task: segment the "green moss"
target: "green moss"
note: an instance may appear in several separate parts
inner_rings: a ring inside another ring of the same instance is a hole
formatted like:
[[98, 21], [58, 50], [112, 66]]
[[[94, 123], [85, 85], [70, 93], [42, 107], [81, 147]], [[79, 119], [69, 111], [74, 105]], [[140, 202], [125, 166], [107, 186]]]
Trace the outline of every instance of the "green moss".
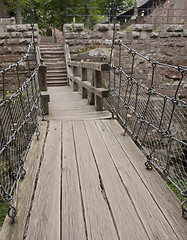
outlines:
[[178, 188], [174, 187], [176, 186], [171, 183], [168, 183], [168, 184], [170, 188], [175, 194], [182, 203], [184, 200], [184, 198], [181, 194], [181, 193]]
[[0, 198], [0, 227], [2, 227], [3, 223], [8, 211], [9, 207], [7, 203], [5, 202]]
[[132, 31], [132, 27], [130, 26], [129, 26], [123, 30], [126, 32], [131, 32]]

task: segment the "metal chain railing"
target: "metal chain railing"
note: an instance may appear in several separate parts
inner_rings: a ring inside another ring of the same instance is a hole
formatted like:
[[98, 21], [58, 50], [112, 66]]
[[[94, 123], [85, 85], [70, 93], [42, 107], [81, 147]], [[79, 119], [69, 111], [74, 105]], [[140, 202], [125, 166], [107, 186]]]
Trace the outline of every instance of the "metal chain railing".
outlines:
[[[184, 199], [182, 203], [182, 214], [185, 218], [187, 199], [187, 103], [179, 99], [178, 95], [183, 81], [187, 80], [187, 66], [175, 66], [162, 63], [152, 58], [143, 55], [128, 46], [119, 38], [115, 28], [114, 22], [114, 31], [111, 51], [109, 79], [107, 84], [110, 91], [110, 96], [107, 101], [111, 109], [117, 116], [127, 131], [146, 154], [147, 160], [145, 164], [147, 169], [152, 169], [152, 165], [157, 169], [171, 182], [179, 189]], [[158, 74], [161, 70], [165, 70], [169, 69], [176, 72], [179, 77], [178, 83], [175, 88], [174, 96], [168, 96], [161, 93], [156, 85]], [[145, 62], [149, 72], [146, 79], [146, 84], [142, 83], [140, 67], [139, 62]]]
[[[24, 176], [26, 172], [24, 168], [24, 165], [28, 151], [30, 147], [32, 138], [35, 132], [39, 138], [38, 121], [38, 116], [40, 112], [40, 92], [38, 80], [38, 65], [36, 55], [36, 49], [34, 35], [34, 10], [31, 2], [31, 19], [32, 37], [26, 53], [19, 61], [0, 71], [0, 74], [2, 78], [3, 86], [2, 97], [0, 101], [0, 195], [10, 206], [8, 214], [14, 221], [17, 211], [17, 189], [20, 178]], [[7, 90], [9, 89], [8, 85], [9, 81], [13, 81], [12, 85], [16, 86], [14, 90]]]

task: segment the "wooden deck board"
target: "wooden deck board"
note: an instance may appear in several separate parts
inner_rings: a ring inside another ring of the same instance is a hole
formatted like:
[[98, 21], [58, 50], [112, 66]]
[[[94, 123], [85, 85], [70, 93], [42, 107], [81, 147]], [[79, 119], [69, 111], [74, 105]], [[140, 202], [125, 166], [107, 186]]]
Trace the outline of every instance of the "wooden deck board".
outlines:
[[69, 121], [64, 121], [62, 124], [62, 161], [62, 165], [63, 169], [62, 174], [62, 219], [61, 226], [62, 224], [62, 239], [77, 239], [86, 240], [86, 233], [85, 226], [83, 214], [81, 195], [79, 181], [78, 172], [77, 168], [76, 157], [72, 127], [72, 123]]
[[[101, 176], [103, 187], [103, 191], [104, 191], [109, 202], [110, 207], [114, 218], [115, 224], [118, 230], [120, 239], [130, 239], [134, 240], [139, 239], [139, 240], [144, 239], [149, 239], [145, 230], [133, 205], [128, 193], [124, 187], [122, 182], [116, 169], [113, 163], [113, 159], [106, 146], [95, 123], [90, 121], [86, 122], [86, 126], [91, 144], [98, 166]], [[125, 154], [121, 155], [123, 161], [127, 161]], [[111, 142], [112, 139], [108, 138], [107, 141]], [[103, 131], [107, 131], [106, 127]], [[132, 181], [129, 178], [128, 181]]]
[[95, 111], [95, 107], [93, 105], [89, 105], [87, 99], [81, 99], [80, 93], [78, 92], [73, 92], [73, 90], [68, 86], [63, 86], [61, 87], [50, 87], [49, 86], [48, 91], [50, 95], [49, 110], [49, 115], [44, 117], [47, 120], [61, 120], [59, 121], [66, 120], [85, 120], [89, 119], [90, 120], [111, 118], [111, 112], [110, 114], [108, 110], [100, 111]]
[[37, 140], [36, 136], [35, 136], [31, 145], [31, 149], [28, 154], [26, 163], [25, 164], [25, 169], [27, 173], [24, 178], [19, 184], [18, 199], [18, 210], [16, 220], [14, 224], [12, 224], [12, 220], [7, 216], [4, 222], [2, 230], [0, 237], [1, 240], [22, 240], [24, 235], [26, 222], [27, 222], [28, 215], [33, 195], [38, 171], [42, 155], [42, 153], [45, 142], [47, 126], [47, 122], [42, 122], [40, 125], [39, 130], [41, 134], [39, 140]]
[[56, 121], [51, 121], [49, 125], [49, 130], [44, 151], [44, 158], [41, 165], [41, 168], [37, 186], [36, 188], [35, 197], [32, 205], [28, 227], [26, 240], [50, 240], [54, 239], [56, 240], [60, 240], [60, 202], [61, 194], [60, 196], [61, 168], [61, 123]]
[[97, 240], [101, 239], [103, 240], [114, 239], [118, 239], [117, 235], [107, 203], [102, 193], [102, 188], [101, 190], [99, 175], [96, 166], [94, 157], [89, 141], [86, 131], [85, 127], [82, 121], [73, 122], [73, 127], [77, 157], [77, 161], [78, 165], [80, 180], [82, 194], [84, 210], [86, 227], [87, 231], [87, 239], [92, 240], [90, 239]]
[[[175, 239], [186, 240], [187, 232], [187, 222], [182, 218], [181, 214], [180, 203], [163, 180], [155, 170], [150, 171], [146, 170], [144, 165], [145, 157], [130, 138], [122, 135], [123, 130], [116, 120], [68, 121], [50, 121], [48, 131], [44, 127], [41, 136], [41, 143], [34, 142], [32, 148], [28, 157], [32, 160], [34, 156], [38, 159], [42, 159], [40, 169], [38, 160], [35, 168], [39, 170], [38, 181], [36, 171], [32, 175], [34, 179], [27, 178], [28, 174], [22, 183], [31, 181], [31, 191], [25, 207], [25, 197], [19, 199], [20, 213], [18, 211], [18, 221], [22, 220], [21, 224], [10, 225], [10, 221], [6, 223], [2, 240], [53, 240], [101, 240], [162, 239]], [[45, 134], [47, 136], [44, 148], [42, 152]], [[28, 186], [24, 188], [26, 197], [28, 193]], [[34, 194], [33, 194], [35, 183], [37, 183]]]
[[[97, 125], [102, 135], [104, 141], [107, 146], [111, 156], [125, 188], [128, 193], [130, 198], [132, 202], [132, 206], [136, 209], [136, 212], [144, 226], [148, 234], [150, 239], [176, 239], [176, 235], [172, 228], [168, 223], [163, 214], [160, 210], [155, 200], [147, 189], [144, 183], [133, 166], [129, 160], [128, 156], [116, 139], [111, 129], [106, 127], [108, 126], [101, 121], [97, 121]], [[140, 239], [144, 239], [141, 235]], [[110, 141], [107, 140], [110, 139]]]
[[119, 124], [115, 121], [102, 121], [104, 125], [109, 126], [111, 131], [112, 131], [118, 141], [118, 142], [126, 153], [134, 168], [137, 172], [144, 183], [146, 187], [155, 201], [155, 203], [163, 214], [168, 223], [176, 234], [176, 239], [186, 239], [187, 235], [187, 221], [183, 218], [181, 213], [182, 211], [180, 205], [181, 205], [179, 200], [176, 196], [167, 185], [165, 181], [161, 177], [154, 169], [150, 171], [146, 170], [144, 164], [146, 160], [145, 156], [143, 154], [137, 147], [130, 137], [126, 133], [126, 136], [123, 135], [123, 130]]

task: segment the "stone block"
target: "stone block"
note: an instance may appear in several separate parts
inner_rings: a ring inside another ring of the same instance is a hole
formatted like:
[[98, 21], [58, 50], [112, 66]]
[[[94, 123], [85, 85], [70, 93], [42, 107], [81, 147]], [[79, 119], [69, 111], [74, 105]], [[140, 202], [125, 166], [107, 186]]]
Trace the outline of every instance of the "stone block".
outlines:
[[151, 24], [143, 24], [143, 31], [150, 32], [152, 32], [154, 28], [155, 27]]
[[105, 42], [104, 41], [97, 39], [96, 41], [95, 39], [95, 44], [100, 45], [101, 45]]
[[[136, 24], [132, 26], [132, 30], [134, 31], [138, 31], [137, 32], [143, 31], [143, 24]], [[130, 28], [130, 27], [129, 26], [129, 28]]]
[[184, 30], [184, 29], [183, 25], [179, 25], [175, 26], [174, 24], [174, 31], [177, 32], [183, 32]]
[[177, 81], [181, 79], [181, 73], [178, 71], [171, 69], [167, 69], [169, 70], [165, 70], [164, 75], [167, 79], [170, 79], [174, 81]]
[[9, 33], [3, 32], [4, 33], [0, 33], [0, 39], [8, 39], [9, 37]]
[[6, 28], [7, 32], [12, 32], [16, 31], [17, 28], [16, 25], [7, 25]]
[[112, 40], [106, 39], [105, 38], [104, 43], [105, 45], [110, 46], [112, 45]]
[[65, 36], [66, 39], [76, 39], [80, 36], [78, 35], [80, 34], [72, 32], [70, 33], [66, 33]]
[[153, 32], [150, 34], [150, 38], [157, 38], [159, 34], [157, 33], [159, 32]]
[[71, 46], [73, 46], [75, 42], [74, 40], [66, 40], [66, 43], [70, 45]]
[[185, 30], [183, 34], [183, 37], [187, 37], [187, 31]]
[[80, 32], [84, 30], [84, 24], [82, 23], [78, 24], [72, 24], [73, 30], [74, 31]]
[[106, 32], [110, 30], [110, 24], [97, 24], [94, 26], [94, 30], [97, 31], [102, 32]]
[[8, 45], [19, 45], [19, 40], [15, 39], [7, 39], [9, 40], [5, 43]]
[[92, 40], [87, 40], [83, 43], [86, 45], [91, 45], [92, 44]]
[[170, 33], [164, 32], [160, 32], [160, 38], [169, 38], [170, 35], [168, 34]]
[[138, 32], [133, 31], [132, 33], [132, 37], [135, 39], [138, 39], [140, 37], [140, 33]]
[[32, 31], [26, 31], [25, 33], [24, 31], [23, 38], [32, 38]]
[[179, 47], [185, 47], [185, 45], [186, 45], [184, 41], [180, 41], [182, 42], [176, 42], [176, 46]]
[[78, 47], [70, 47], [70, 53], [74, 53], [75, 54], [76, 53], [81, 49], [81, 52], [83, 48], [78, 49], [76, 48]]
[[27, 30], [27, 26], [24, 24], [21, 24], [17, 25], [17, 31], [19, 32], [23, 32]]
[[13, 17], [9, 18], [0, 18], [0, 25], [11, 25], [16, 24], [15, 18]]
[[173, 56], [174, 54], [174, 53], [171, 48], [162, 48], [161, 50], [161, 54], [163, 54], [169, 56]]
[[84, 39], [88, 39], [89, 37], [89, 36], [88, 32], [81, 32], [80, 34], [80, 38]]
[[17, 54], [21, 54], [21, 55], [25, 54], [26, 50], [27, 52], [27, 47], [25, 46], [26, 47], [22, 47], [18, 46], [18, 47], [12, 49], [12, 53]]
[[63, 31], [64, 33], [71, 32], [73, 29], [72, 24], [64, 24], [63, 27]]
[[11, 32], [10, 35], [12, 38], [22, 38], [23, 37], [22, 33], [18, 32]]
[[170, 33], [170, 37], [181, 37], [182, 36], [180, 32], [172, 32], [174, 33]]
[[32, 30], [32, 28], [30, 24], [26, 24], [26, 31]]
[[16, 40], [18, 41], [18, 45], [21, 44], [29, 45], [28, 44], [30, 43], [30, 39], [18, 39], [20, 40]]
[[187, 66], [187, 57], [184, 57], [176, 56], [173, 61], [173, 64], [177, 66], [180, 65]]
[[170, 25], [166, 27], [166, 32], [173, 32], [174, 30], [174, 29], [173, 25]]
[[175, 47], [175, 42], [165, 42], [166, 46], [171, 47]]

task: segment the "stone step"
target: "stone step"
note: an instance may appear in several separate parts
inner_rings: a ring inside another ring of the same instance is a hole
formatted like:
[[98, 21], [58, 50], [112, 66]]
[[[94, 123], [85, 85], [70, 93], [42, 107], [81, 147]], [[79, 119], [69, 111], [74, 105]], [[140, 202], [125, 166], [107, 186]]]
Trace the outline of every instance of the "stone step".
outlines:
[[40, 52], [42, 56], [49, 55], [59, 55], [57, 56], [61, 55], [59, 56], [64, 55], [65, 55], [64, 52], [65, 51], [50, 51], [52, 52], [48, 51], [42, 51]]
[[41, 43], [40, 48], [44, 49], [42, 48], [50, 48], [48, 49], [55, 48], [62, 48], [64, 47], [60, 44], [42, 44]]
[[48, 76], [47, 79], [47, 83], [49, 81], [53, 81], [58, 80], [59, 81], [63, 80], [67, 80], [67, 76]]
[[57, 65], [52, 64], [48, 64], [46, 65], [47, 67], [47, 71], [54, 71], [52, 70], [57, 71], [59, 71], [64, 70], [62, 71], [66, 70], [67, 72], [66, 65], [64, 64], [55, 64]]
[[60, 65], [48, 64], [48, 67], [50, 67], [50, 72], [52, 70], [57, 71], [66, 70], [66, 65], [64, 62], [64, 65]]
[[61, 81], [55, 80], [57, 81], [47, 81], [47, 86], [63, 86], [67, 85], [68, 81], [67, 83], [67, 80]]
[[64, 64], [66, 63], [62, 60], [64, 59], [58, 58], [60, 59], [44, 59], [44, 64], [46, 65], [50, 64], [48, 65], [53, 64]]
[[47, 44], [43, 45], [40, 45], [40, 47], [41, 55], [44, 61], [44, 63], [47, 67], [47, 71], [46, 75], [47, 81], [47, 86], [60, 86], [67, 85], [67, 73], [64, 54], [63, 47], [62, 45], [54, 44]]
[[60, 59], [65, 60], [65, 56], [62, 54], [56, 55], [58, 54], [50, 54], [52, 55], [47, 54], [45, 55], [41, 54], [41, 55], [44, 60], [48, 59], [46, 60], [51, 59]]
[[66, 68], [61, 68], [63, 69], [47, 69], [47, 74], [50, 75], [62, 74], [66, 73], [67, 75], [67, 71]]
[[57, 77], [62, 77], [67, 76], [67, 73], [61, 73], [57, 72], [55, 73], [51, 72], [47, 72], [46, 76], [49, 77], [54, 77], [52, 76]]
[[59, 61], [56, 60], [56, 61], [52, 59], [51, 61], [47, 60], [48, 61], [44, 61], [44, 63], [47, 67], [56, 68], [62, 67], [66, 67], [66, 66], [65, 62], [61, 60], [62, 61], [57, 60]]

